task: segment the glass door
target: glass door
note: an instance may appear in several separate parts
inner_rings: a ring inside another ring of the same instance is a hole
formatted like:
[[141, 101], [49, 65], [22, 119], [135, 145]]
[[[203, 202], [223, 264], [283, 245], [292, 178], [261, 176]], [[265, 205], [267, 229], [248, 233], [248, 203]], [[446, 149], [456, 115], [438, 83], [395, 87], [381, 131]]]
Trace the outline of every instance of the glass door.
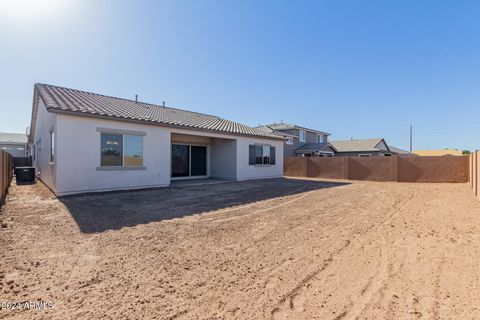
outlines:
[[191, 176], [206, 176], [207, 174], [207, 148], [204, 146], [191, 146]]
[[190, 154], [189, 145], [176, 144], [172, 144], [172, 157], [171, 161], [172, 171], [171, 173], [172, 177], [184, 177], [189, 176], [189, 162]]

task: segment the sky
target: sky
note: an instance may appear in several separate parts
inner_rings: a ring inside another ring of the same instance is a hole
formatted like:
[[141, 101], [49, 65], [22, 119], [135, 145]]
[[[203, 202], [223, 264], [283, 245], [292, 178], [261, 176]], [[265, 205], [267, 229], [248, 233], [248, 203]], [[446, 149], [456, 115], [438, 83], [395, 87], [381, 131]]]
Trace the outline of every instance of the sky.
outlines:
[[332, 133], [330, 140], [384, 137], [389, 145], [409, 149], [409, 127], [413, 124], [413, 149], [455, 148], [473, 150], [480, 147], [480, 1], [404, 0], [299, 1], [267, 0], [189, 0], [155, 1], [125, 0], [0, 0], [0, 132], [24, 132], [30, 122], [34, 83], [40, 82], [130, 99], [138, 94], [141, 101], [159, 104], [215, 115], [252, 126], [282, 121]]

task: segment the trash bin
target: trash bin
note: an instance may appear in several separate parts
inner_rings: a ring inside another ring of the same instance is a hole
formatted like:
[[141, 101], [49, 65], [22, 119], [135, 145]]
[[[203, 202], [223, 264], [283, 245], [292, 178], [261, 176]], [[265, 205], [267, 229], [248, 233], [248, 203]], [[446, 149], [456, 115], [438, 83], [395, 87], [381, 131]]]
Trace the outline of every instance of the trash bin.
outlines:
[[16, 167], [15, 169], [16, 183], [19, 184], [30, 184], [35, 182], [35, 168], [33, 167]]

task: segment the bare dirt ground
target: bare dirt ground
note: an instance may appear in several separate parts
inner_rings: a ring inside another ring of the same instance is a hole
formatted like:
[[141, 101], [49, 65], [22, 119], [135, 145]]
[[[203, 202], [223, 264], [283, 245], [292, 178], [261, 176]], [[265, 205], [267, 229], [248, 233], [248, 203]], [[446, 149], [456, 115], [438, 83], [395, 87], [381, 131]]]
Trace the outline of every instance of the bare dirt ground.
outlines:
[[35, 319], [360, 319], [480, 319], [480, 206], [465, 184], [424, 184], [357, 182], [344, 184], [311, 180], [278, 179], [273, 180], [198, 186], [180, 186], [158, 190], [92, 195], [57, 199], [40, 183], [29, 186], [13, 186], [0, 215], [3, 225], [0, 229], [0, 302], [42, 301], [54, 303], [49, 311], [22, 311], [0, 310], [0, 318]]

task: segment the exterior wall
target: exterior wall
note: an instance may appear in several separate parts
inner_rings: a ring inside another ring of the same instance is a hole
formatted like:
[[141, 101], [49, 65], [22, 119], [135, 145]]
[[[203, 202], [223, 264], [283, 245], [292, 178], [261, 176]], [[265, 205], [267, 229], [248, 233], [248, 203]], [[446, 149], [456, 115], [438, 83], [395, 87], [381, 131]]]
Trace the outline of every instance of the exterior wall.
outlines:
[[[462, 183], [468, 181], [469, 167], [469, 161], [468, 157], [461, 156], [453, 157], [406, 157], [393, 156], [389, 157], [374, 157], [370, 158], [350, 157], [324, 158], [288, 158], [285, 163], [286, 165], [285, 171], [286, 175], [293, 175], [320, 178], [360, 180], [383, 181], [414, 182], [457, 182]], [[474, 168], [473, 175], [477, 174]]]
[[[32, 164], [36, 169], [36, 173], [39, 179], [47, 185], [52, 190], [56, 192], [57, 163], [58, 161], [57, 152], [58, 140], [57, 142], [58, 132], [58, 119], [57, 115], [47, 111], [46, 108], [41, 99], [40, 98], [38, 105], [37, 117], [33, 143], [35, 144], [36, 156]], [[55, 140], [54, 138], [55, 159], [54, 163], [50, 163], [50, 130], [53, 129]]]
[[[63, 195], [75, 193], [139, 188], [168, 186], [170, 182], [171, 161], [170, 157], [171, 153], [170, 130], [159, 126], [150, 126], [120, 121], [105, 120], [91, 117], [84, 117], [58, 114], [57, 155], [57, 195]], [[143, 163], [145, 170], [97, 170], [100, 165], [100, 132], [97, 132], [97, 128], [105, 128], [123, 130], [132, 130], [145, 132], [143, 139]]]
[[215, 138], [211, 138], [211, 150], [210, 175], [215, 178], [225, 179], [232, 180], [236, 180], [237, 176], [237, 172], [236, 167], [237, 163], [237, 159], [236, 155], [237, 151], [237, 144], [236, 140]]
[[14, 157], [26, 157], [26, 151], [27, 149], [26, 144], [10, 144], [4, 143], [6, 144], [0, 144], [0, 150], [6, 151], [8, 153]]
[[[291, 129], [287, 130], [283, 130], [281, 131], [292, 135], [296, 135], [296, 136], [293, 140], [293, 144], [291, 145], [285, 143], [284, 150], [284, 157], [293, 157], [298, 155], [294, 152], [302, 146], [308, 143], [317, 143], [317, 134], [312, 132], [306, 131], [306, 142], [300, 142], [299, 137], [299, 129]], [[328, 136], [324, 134], [325, 138], [324, 138], [327, 143], [328, 141]]]
[[[283, 149], [284, 141], [266, 139], [251, 137], [237, 137], [237, 180], [244, 180], [264, 178], [282, 177], [283, 175], [284, 160]], [[249, 165], [249, 144], [267, 144], [276, 147], [276, 164], [267, 166], [259, 165]]]
[[[180, 129], [136, 123], [70, 115], [46, 113], [56, 119], [55, 131], [56, 135], [56, 160], [54, 165], [49, 167], [56, 169], [56, 181], [51, 188], [58, 195], [65, 195], [79, 193], [142, 188], [168, 186], [171, 179], [171, 143], [172, 139], [180, 143], [203, 144], [207, 145], [208, 155], [207, 166], [212, 177], [241, 180], [279, 177], [283, 176], [283, 141], [249, 137], [244, 137], [184, 129]], [[143, 169], [126, 170], [121, 168], [112, 170], [100, 169], [100, 133], [96, 128], [105, 128], [123, 131], [138, 131], [144, 133], [143, 140]], [[269, 166], [249, 166], [249, 145], [254, 143], [269, 144], [276, 147], [276, 164]], [[47, 129], [47, 136], [42, 139], [42, 144], [49, 142]], [[41, 152], [50, 150], [45, 147]]]
[[384, 154], [383, 152], [375, 151], [362, 151], [360, 152], [337, 152], [335, 153], [335, 157], [346, 157], [344, 156], [351, 157], [359, 157], [361, 153], [362, 154], [370, 154], [372, 157], [377, 156], [383, 156]]

